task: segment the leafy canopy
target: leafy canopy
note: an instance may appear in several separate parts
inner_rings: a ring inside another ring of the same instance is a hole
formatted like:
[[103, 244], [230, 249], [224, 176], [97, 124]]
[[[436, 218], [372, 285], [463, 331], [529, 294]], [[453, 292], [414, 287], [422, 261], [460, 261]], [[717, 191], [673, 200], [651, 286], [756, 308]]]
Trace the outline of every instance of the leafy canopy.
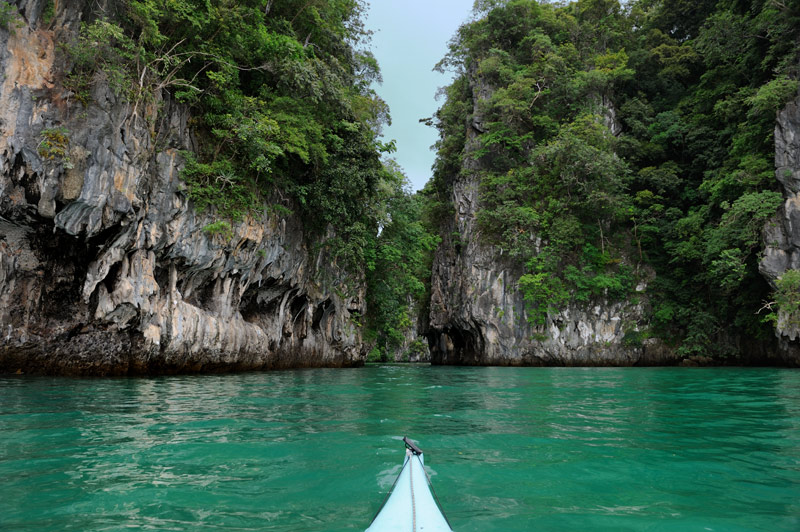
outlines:
[[[642, 274], [654, 270], [657, 276], [649, 285], [654, 333], [679, 345], [682, 353], [728, 354], [733, 348], [728, 329], [764, 339], [772, 335], [756, 314], [770, 290], [757, 271], [762, 228], [782, 200], [772, 166], [775, 113], [797, 93], [799, 72], [800, 6], [797, 1], [637, 0], [622, 6], [615, 0], [582, 0], [561, 4], [523, 0], [481, 0], [475, 3], [475, 19], [460, 28], [439, 68], [455, 71], [456, 79], [444, 92], [447, 98], [435, 119], [440, 135], [432, 187], [436, 198], [448, 198], [454, 180], [476, 174], [482, 194], [478, 220], [484, 238], [512, 257], [523, 270], [518, 286], [528, 304], [528, 320], [537, 325], [567, 304], [600, 299], [628, 299]], [[444, 232], [448, 214], [442, 210]]]

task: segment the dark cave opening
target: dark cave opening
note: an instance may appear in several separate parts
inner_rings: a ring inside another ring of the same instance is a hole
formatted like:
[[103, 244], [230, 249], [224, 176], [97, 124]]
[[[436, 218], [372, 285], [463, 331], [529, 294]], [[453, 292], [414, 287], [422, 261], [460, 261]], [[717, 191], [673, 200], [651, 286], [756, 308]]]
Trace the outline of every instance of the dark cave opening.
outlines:
[[439, 330], [433, 330], [428, 333], [428, 340], [431, 353], [431, 360], [432, 364], [453, 365], [479, 365], [484, 351], [484, 339], [479, 329], [449, 326]]

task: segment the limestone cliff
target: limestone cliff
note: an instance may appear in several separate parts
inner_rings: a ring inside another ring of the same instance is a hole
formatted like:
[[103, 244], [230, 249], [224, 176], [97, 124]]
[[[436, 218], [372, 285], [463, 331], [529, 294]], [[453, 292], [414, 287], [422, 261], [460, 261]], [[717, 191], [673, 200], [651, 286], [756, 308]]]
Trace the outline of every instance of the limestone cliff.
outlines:
[[[777, 214], [765, 227], [764, 236], [765, 251], [760, 266], [760, 271], [772, 285], [788, 270], [800, 270], [800, 94], [795, 99], [787, 105], [778, 113], [775, 130], [775, 157], [776, 177], [783, 187], [784, 201]], [[787, 363], [800, 366], [800, 332], [796, 319], [792, 319], [784, 309], [779, 311], [776, 332], [779, 342], [780, 354]]]
[[[646, 282], [642, 281], [636, 289], [637, 296], [627, 301], [598, 301], [583, 306], [574, 304], [547, 317], [545, 325], [536, 327], [528, 322], [525, 301], [516, 284], [524, 272], [519, 264], [485, 241], [481, 236], [476, 217], [480, 207], [479, 176], [480, 163], [473, 155], [478, 147], [477, 137], [484, 129], [480, 102], [491, 97], [492, 89], [473, 71], [470, 76], [473, 106], [471, 123], [467, 125], [467, 143], [465, 148], [464, 169], [452, 184], [453, 214], [442, 231], [442, 242], [435, 255], [433, 268], [429, 339], [432, 361], [439, 364], [508, 365], [575, 365], [582, 366], [611, 365], [618, 366], [675, 364], [681, 359], [655, 339], [640, 340], [639, 334], [647, 325]], [[605, 121], [613, 133], [618, 128], [611, 105], [605, 105]]]
[[403, 335], [403, 340], [400, 346], [393, 350], [389, 355], [390, 360], [396, 362], [421, 362], [426, 363], [431, 361], [431, 355], [429, 347], [424, 335], [425, 333], [424, 328], [427, 324], [427, 309], [425, 308], [420, 310], [418, 303], [409, 297], [407, 308], [407, 312], [410, 322], [406, 328], [402, 331]]
[[360, 335], [350, 313], [364, 314], [362, 285], [342, 286], [341, 276], [304, 229], [303, 221], [296, 215], [279, 216], [266, 210], [232, 225], [232, 236], [206, 230], [215, 220], [213, 213], [198, 212], [187, 198], [180, 177], [182, 151], [194, 148], [188, 110], [161, 93], [145, 111], [135, 112], [100, 80], [95, 80], [89, 102], [84, 107], [63, 85], [64, 64], [57, 45], [73, 35], [83, 15], [80, 11], [63, 5], [47, 28], [40, 22], [44, 1], [18, 1], [19, 14], [7, 30], [0, 30], [0, 219], [0, 372], [36, 372], [78, 374], [115, 374], [213, 371], [312, 366], [347, 366], [361, 364]]

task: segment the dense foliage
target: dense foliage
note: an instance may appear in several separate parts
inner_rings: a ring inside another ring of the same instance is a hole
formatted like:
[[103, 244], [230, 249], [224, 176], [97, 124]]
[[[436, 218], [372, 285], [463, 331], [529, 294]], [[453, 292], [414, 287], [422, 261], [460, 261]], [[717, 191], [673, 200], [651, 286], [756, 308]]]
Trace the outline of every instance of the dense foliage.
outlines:
[[299, 206], [310, 227], [321, 233], [333, 227], [335, 237], [327, 242], [337, 260], [358, 271], [364, 263], [364, 252], [374, 234], [376, 188], [383, 172], [380, 160], [381, 145], [377, 139], [381, 125], [388, 119], [387, 108], [370, 87], [379, 76], [376, 60], [359, 46], [367, 35], [360, 18], [364, 8], [361, 0], [257, 0], [209, 2], [198, 0], [125, 0], [116, 4], [120, 10], [83, 25], [79, 38], [68, 49], [76, 65], [66, 82], [84, 102], [93, 76], [103, 75], [117, 94], [134, 103], [133, 116], [144, 116], [154, 93], [166, 89], [193, 108], [194, 129], [201, 141], [198, 153], [188, 154], [185, 175], [189, 194], [200, 207], [216, 207], [220, 215], [235, 220], [268, 202], [279, 208]]
[[486, 238], [527, 268], [518, 285], [529, 304], [529, 321], [541, 324], [547, 313], [571, 301], [624, 298], [650, 268], [658, 274], [648, 289], [653, 306], [652, 333], [679, 344], [682, 352], [727, 355], [726, 330], [757, 336], [770, 334], [757, 313], [769, 289], [757, 271], [761, 228], [782, 200], [773, 169], [773, 134], [776, 112], [798, 91], [800, 2], [769, 0], [637, 0], [622, 6], [615, 0], [580, 0], [565, 5], [525, 0], [485, 0], [476, 2], [476, 20], [461, 27], [440, 67], [455, 70], [456, 78], [437, 117], [440, 138], [432, 188], [443, 198], [454, 179], [464, 172], [479, 172], [482, 202], [478, 220]]
[[412, 349], [414, 341], [406, 342], [408, 336], [416, 337], [416, 318], [423, 314], [431, 269], [432, 253], [438, 243], [427, 213], [428, 203], [422, 195], [410, 193], [407, 179], [394, 161], [385, 160], [386, 174], [381, 186], [382, 202], [385, 209], [382, 218], [381, 229], [367, 263], [367, 299], [369, 314], [367, 342], [375, 342], [370, 354], [370, 360], [386, 360], [398, 351]]
[[[482, 207], [477, 217], [483, 236], [526, 269], [519, 280], [533, 325], [567, 303], [629, 298], [638, 281], [656, 274], [648, 286], [653, 333], [678, 344], [683, 353], [728, 354], [727, 331], [757, 336], [770, 334], [757, 312], [768, 298], [768, 287], [757, 271], [762, 226], [782, 200], [772, 169], [774, 113], [797, 92], [800, 63], [800, 0], [634, 0], [622, 6], [615, 0], [580, 0], [566, 4], [519, 0], [477, 0], [474, 20], [461, 27], [441, 65], [457, 74], [435, 119], [440, 135], [433, 179], [421, 194], [409, 194], [397, 165], [379, 158], [390, 148], [377, 140], [389, 111], [370, 86], [380, 75], [375, 59], [360, 46], [368, 35], [361, 24], [362, 0], [256, 0], [208, 2], [197, 0], [124, 0], [109, 3], [102, 17], [84, 22], [77, 40], [65, 46], [75, 66], [64, 81], [78, 102], [88, 103], [90, 84], [103, 77], [118, 96], [130, 102], [133, 118], [152, 125], [155, 94], [165, 91], [191, 107], [199, 151], [185, 154], [187, 193], [200, 208], [214, 208], [221, 218], [206, 229], [210, 234], [231, 234], [231, 223], [253, 211], [299, 209], [310, 230], [324, 236], [334, 262], [367, 279], [369, 312], [364, 323], [380, 357], [399, 347], [424, 295], [435, 240], [429, 228], [451, 215], [450, 186], [464, 172], [478, 172]], [[43, 136], [41, 152], [58, 157], [58, 131]]]
[[[394, 148], [378, 140], [382, 125], [388, 121], [388, 109], [371, 86], [380, 79], [378, 65], [362, 45], [368, 36], [361, 23], [364, 6], [361, 0], [260, 0], [208, 2], [196, 0], [123, 0], [117, 10], [84, 24], [77, 39], [65, 47], [75, 65], [65, 81], [78, 101], [88, 104], [91, 84], [101, 77], [117, 95], [131, 103], [133, 119], [152, 122], [153, 95], [164, 89], [193, 109], [193, 130], [201, 142], [198, 153], [184, 152], [187, 192], [199, 209], [214, 209], [220, 218], [203, 229], [206, 233], [229, 238], [233, 235], [232, 222], [266, 207], [282, 214], [297, 206], [310, 231], [329, 248], [329, 256], [348, 274], [366, 279], [369, 314], [355, 320], [364, 327], [375, 356], [384, 358], [402, 347], [425, 295], [435, 238], [423, 223], [423, 200], [409, 191], [406, 179], [394, 160], [381, 161], [380, 154]], [[49, 136], [40, 148], [54, 158], [59, 145]]]

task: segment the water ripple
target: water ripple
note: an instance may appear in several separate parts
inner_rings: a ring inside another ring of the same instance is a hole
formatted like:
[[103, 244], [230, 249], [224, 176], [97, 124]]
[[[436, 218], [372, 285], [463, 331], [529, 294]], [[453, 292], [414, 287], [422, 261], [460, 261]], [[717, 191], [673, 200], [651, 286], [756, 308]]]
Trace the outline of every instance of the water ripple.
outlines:
[[21, 531], [190, 530], [364, 530], [399, 471], [403, 434], [421, 442], [438, 495], [458, 532], [526, 530], [659, 531], [707, 530], [797, 532], [800, 522], [800, 371], [767, 369], [721, 369], [439, 368], [415, 366], [380, 366], [354, 370], [311, 370], [242, 375], [100, 380], [0, 377], [0, 529]]

